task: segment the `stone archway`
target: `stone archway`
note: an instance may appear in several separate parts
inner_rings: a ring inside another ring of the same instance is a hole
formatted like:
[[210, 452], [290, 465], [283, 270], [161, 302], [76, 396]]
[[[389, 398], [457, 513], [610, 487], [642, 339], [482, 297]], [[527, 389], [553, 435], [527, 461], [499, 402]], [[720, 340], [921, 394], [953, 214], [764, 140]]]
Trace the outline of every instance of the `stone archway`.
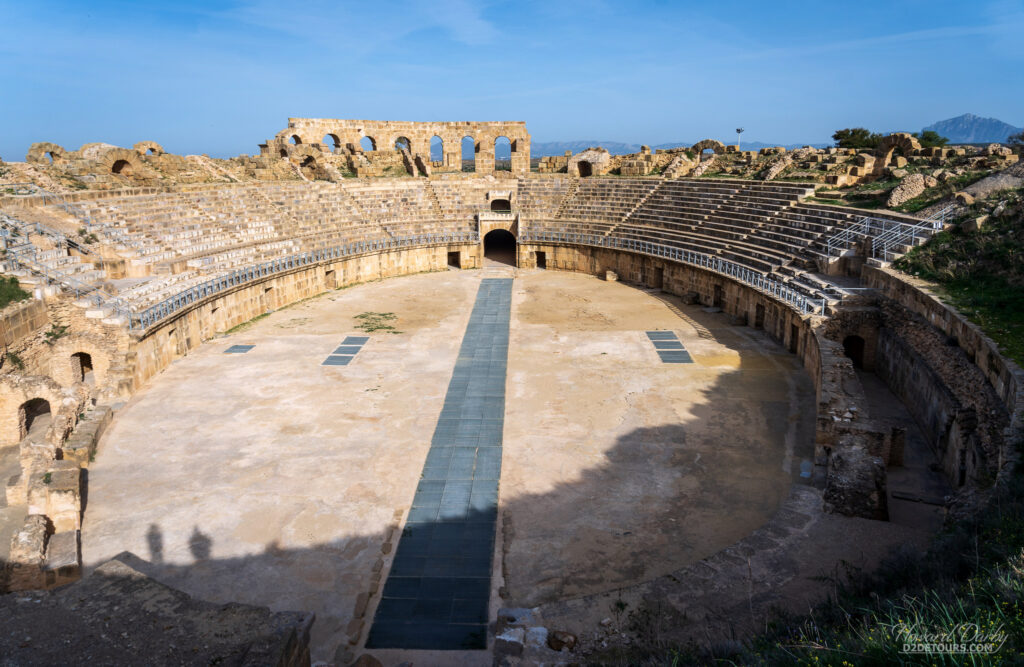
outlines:
[[905, 158], [913, 155], [922, 148], [918, 140], [908, 133], [894, 133], [883, 138], [875, 152], [876, 159], [873, 164], [872, 174], [880, 174], [889, 166], [894, 154], [898, 149]]
[[499, 228], [490, 230], [483, 238], [484, 264], [495, 266], [516, 266], [516, 237], [508, 230]]
[[858, 335], [849, 335], [842, 342], [844, 353], [851, 361], [856, 369], [864, 369], [865, 339]]
[[691, 146], [690, 150], [694, 152], [698, 160], [704, 151], [710, 149], [716, 154], [724, 154], [726, 151], [725, 145], [719, 141], [711, 139], [705, 139]]
[[31, 145], [26, 157], [26, 162], [37, 164], [45, 164], [56, 163], [65, 160], [66, 156], [66, 151], [62, 146], [48, 142], [39, 142]]
[[153, 141], [143, 141], [135, 144], [132, 148], [141, 156], [152, 155], [156, 156], [166, 153], [161, 145]]

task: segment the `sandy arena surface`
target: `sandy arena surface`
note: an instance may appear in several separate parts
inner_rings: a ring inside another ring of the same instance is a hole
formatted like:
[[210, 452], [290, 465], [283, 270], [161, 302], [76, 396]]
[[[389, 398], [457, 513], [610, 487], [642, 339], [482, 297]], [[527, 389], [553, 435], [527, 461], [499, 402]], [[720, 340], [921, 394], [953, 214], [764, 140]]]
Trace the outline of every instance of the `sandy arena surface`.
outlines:
[[[148, 572], [161, 581], [204, 599], [316, 612], [313, 660], [330, 660], [345, 640], [358, 594], [366, 591], [394, 514], [409, 509], [483, 270], [408, 276], [336, 291], [269, 315], [244, 331], [209, 342], [159, 375], [117, 415], [89, 469], [89, 494], [82, 535], [83, 558], [89, 569], [126, 549], [151, 563]], [[502, 605], [534, 604], [625, 586], [680, 568], [731, 544], [765, 522], [784, 498], [802, 459], [809, 457], [813, 432], [813, 385], [793, 356], [758, 330], [729, 326], [724, 316], [680, 304], [669, 296], [577, 274], [521, 271], [514, 284], [499, 523], [505, 554], [495, 582], [506, 587]], [[376, 332], [347, 368], [319, 365], [346, 335], [357, 334], [355, 315], [369, 311], [395, 313], [398, 334]], [[694, 364], [662, 364], [644, 330], [674, 330], [694, 358]], [[248, 354], [223, 354], [233, 344], [256, 345]]]

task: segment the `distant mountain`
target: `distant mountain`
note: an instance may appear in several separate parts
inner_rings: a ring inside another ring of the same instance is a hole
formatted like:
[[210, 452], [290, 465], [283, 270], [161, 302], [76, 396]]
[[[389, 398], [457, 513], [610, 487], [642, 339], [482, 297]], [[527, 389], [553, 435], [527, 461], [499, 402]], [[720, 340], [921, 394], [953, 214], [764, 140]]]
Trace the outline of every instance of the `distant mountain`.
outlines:
[[951, 143], [987, 143], [1006, 142], [1010, 135], [1021, 132], [1022, 128], [1013, 126], [995, 118], [983, 118], [969, 113], [957, 117], [937, 122], [929, 126], [924, 127], [922, 131], [932, 130], [949, 139]]

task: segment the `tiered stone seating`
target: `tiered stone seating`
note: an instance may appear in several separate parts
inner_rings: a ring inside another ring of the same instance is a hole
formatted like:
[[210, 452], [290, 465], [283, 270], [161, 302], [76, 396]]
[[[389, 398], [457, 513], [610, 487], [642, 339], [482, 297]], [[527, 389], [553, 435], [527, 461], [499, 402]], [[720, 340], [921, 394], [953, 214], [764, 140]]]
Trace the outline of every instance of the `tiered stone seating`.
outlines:
[[[150, 277], [118, 295], [134, 309], [144, 309], [200, 283], [233, 270], [306, 251], [421, 234], [476, 231], [476, 214], [488, 208], [487, 192], [514, 188], [513, 207], [520, 220], [520, 229], [590, 235], [598, 239], [643, 240], [719, 257], [786, 281], [807, 294], [821, 296], [829, 287], [804, 271], [826, 253], [827, 239], [869, 213], [800, 202], [811, 190], [803, 185], [716, 179], [682, 179], [574, 178], [566, 176], [527, 176], [513, 182], [484, 179], [363, 179], [332, 183], [287, 182], [183, 187], [177, 191], [116, 194], [77, 203], [91, 216], [95, 233], [138, 269], [131, 274]], [[64, 272], [82, 282], [101, 282], [102, 276], [87, 263], [60, 253], [39, 256], [51, 272]], [[901, 217], [884, 213], [875, 217]]]
[[663, 181], [651, 179], [585, 178], [579, 180], [576, 190], [561, 203], [560, 208], [556, 213], [556, 219], [584, 221], [600, 223], [614, 223], [620, 221], [629, 213]]
[[516, 199], [516, 206], [523, 220], [546, 220], [554, 218], [560, 204], [571, 189], [581, 179], [575, 179], [565, 176], [530, 178], [519, 178]]
[[448, 228], [465, 231], [475, 230], [476, 214], [482, 210], [486, 210], [489, 204], [486, 200], [486, 194], [488, 190], [497, 189], [494, 184], [463, 180], [443, 181], [430, 181], [427, 186], [432, 189], [441, 213], [441, 219]]

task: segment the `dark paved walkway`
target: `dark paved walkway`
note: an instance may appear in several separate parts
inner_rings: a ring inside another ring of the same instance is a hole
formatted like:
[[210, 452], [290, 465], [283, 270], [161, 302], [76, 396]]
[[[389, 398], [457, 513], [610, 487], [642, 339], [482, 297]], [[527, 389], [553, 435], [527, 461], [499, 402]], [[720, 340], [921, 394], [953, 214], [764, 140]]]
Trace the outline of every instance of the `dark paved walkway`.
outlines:
[[367, 643], [367, 648], [393, 648], [459, 650], [486, 648], [489, 597], [497, 513], [498, 484], [500, 477], [512, 279], [483, 279], [481, 283], [423, 471]]

